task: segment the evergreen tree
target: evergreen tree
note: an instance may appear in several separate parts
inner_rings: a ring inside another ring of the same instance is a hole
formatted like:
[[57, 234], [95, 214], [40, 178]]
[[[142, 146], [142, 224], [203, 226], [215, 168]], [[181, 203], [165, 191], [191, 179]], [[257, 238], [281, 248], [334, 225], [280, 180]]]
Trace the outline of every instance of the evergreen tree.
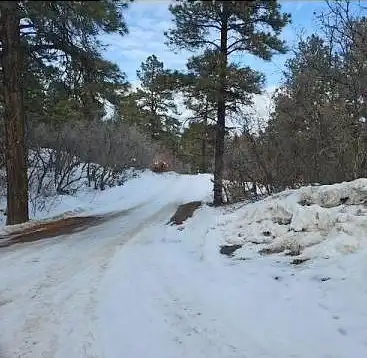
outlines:
[[191, 121], [184, 130], [181, 138], [182, 154], [185, 162], [190, 163], [193, 171], [198, 171], [202, 173], [210, 172], [212, 169], [212, 158], [214, 158], [215, 130], [215, 126], [204, 121]]
[[188, 116], [189, 126], [184, 131], [182, 136], [183, 150], [186, 157], [193, 166], [202, 173], [208, 172], [211, 167], [211, 157], [214, 153], [213, 149], [214, 147], [211, 142], [213, 138], [213, 124], [215, 121], [216, 107], [214, 84], [210, 79], [211, 75], [215, 72], [207, 55], [207, 62], [205, 58], [191, 57], [186, 65], [187, 69], [186, 73], [181, 73], [177, 71], [172, 75], [176, 78], [177, 87], [184, 97], [184, 104], [189, 111], [190, 115]]
[[7, 193], [8, 209], [7, 224], [17, 224], [28, 220], [27, 165], [24, 135], [25, 129], [25, 110], [24, 99], [30, 91], [22, 85], [24, 79], [24, 85], [30, 83], [26, 80], [27, 69], [32, 67], [47, 72], [50, 65], [56, 63], [66, 71], [78, 70], [84, 79], [84, 83], [98, 83], [98, 76], [104, 63], [100, 58], [101, 44], [97, 38], [100, 33], [115, 33], [125, 34], [127, 30], [121, 10], [127, 6], [126, 1], [81, 1], [77, 2], [51, 1], [4, 1], [0, 3], [0, 37], [2, 49], [2, 69], [5, 115], [4, 115], [6, 146]]
[[[217, 65], [218, 87], [216, 91], [217, 113], [217, 127], [215, 155], [214, 190], [214, 204], [219, 205], [223, 203], [222, 193], [224, 144], [226, 120], [226, 111], [228, 103], [228, 94], [230, 90], [228, 82], [228, 71], [231, 55], [235, 53], [247, 52], [269, 61], [274, 53], [285, 53], [284, 43], [279, 39], [280, 31], [289, 22], [289, 15], [280, 13], [280, 6], [277, 1], [207, 1], [192, 1], [188, 2], [181, 0], [177, 4], [169, 6], [174, 18], [175, 27], [167, 33], [169, 44], [176, 48], [193, 51], [203, 49], [209, 49], [217, 55]], [[219, 36], [219, 40], [215, 40]]]
[[[266, 133], [269, 137], [269, 141], [274, 148], [272, 152], [277, 161], [274, 167], [279, 181], [283, 187], [298, 182], [327, 184], [352, 179], [365, 175], [366, 171], [366, 125], [362, 119], [366, 107], [363, 97], [364, 90], [357, 76], [363, 77], [363, 56], [357, 60], [359, 51], [353, 52], [357, 47], [352, 47], [343, 54], [335, 54], [330, 46], [319, 36], [313, 35], [299, 43], [295, 56], [286, 62], [285, 81], [274, 98], [275, 108]], [[350, 66], [352, 57], [354, 66]], [[356, 77], [356, 68], [358, 73]]]
[[[202, 93], [198, 93], [198, 96], [186, 97], [184, 103], [191, 114], [188, 118], [189, 122], [189, 127], [184, 132], [183, 136], [186, 136], [186, 143], [190, 143], [194, 148], [198, 147], [201, 150], [195, 150], [195, 155], [190, 155], [190, 158], [195, 162], [195, 166], [203, 173], [211, 171], [211, 159], [214, 155], [213, 147], [210, 143], [213, 139], [213, 124], [215, 117], [215, 109], [212, 105], [207, 96]], [[185, 148], [191, 152], [191, 148], [186, 145]], [[197, 164], [198, 160], [200, 164]]]
[[138, 100], [138, 96], [136, 91], [131, 91], [125, 95], [120, 98], [117, 109], [117, 119], [121, 121], [125, 122], [132, 126], [136, 126], [141, 132], [146, 132], [149, 128], [149, 113], [145, 110], [139, 106]]
[[[188, 97], [196, 97], [205, 98], [210, 104], [211, 109], [217, 111], [218, 94], [221, 86], [220, 69], [219, 67], [220, 61], [218, 52], [209, 51], [205, 51], [203, 55], [190, 58], [187, 64], [187, 76], [185, 92]], [[234, 117], [237, 113], [241, 113], [244, 106], [252, 104], [252, 94], [260, 94], [264, 81], [264, 76], [260, 73], [248, 67], [241, 67], [237, 64], [233, 63], [228, 63], [226, 70], [226, 83], [227, 87], [225, 96], [226, 102], [226, 113], [227, 117]]]
[[151, 55], [141, 65], [140, 70], [137, 71], [137, 75], [140, 81], [140, 88], [136, 91], [136, 96], [139, 106], [148, 117], [148, 121], [146, 130], [151, 135], [153, 139], [161, 141], [172, 148], [176, 146], [176, 138], [179, 131], [179, 122], [176, 117], [178, 114], [177, 105], [174, 98], [174, 83], [170, 71], [164, 68], [164, 64], [155, 55]]
[[[198, 128], [202, 129], [202, 135], [200, 140], [202, 149], [201, 154], [201, 163], [200, 170], [206, 173], [210, 159], [206, 153], [207, 141], [211, 140], [208, 136], [208, 131], [212, 132], [212, 124], [215, 123], [217, 110], [217, 95], [220, 85], [218, 73], [218, 53], [211, 51], [205, 51], [203, 55], [191, 57], [186, 64], [187, 70], [184, 72], [175, 71], [172, 75], [178, 90], [183, 93], [185, 106], [188, 108], [191, 114], [187, 119], [191, 122], [196, 122], [201, 124], [199, 126], [195, 126], [195, 130], [185, 133], [195, 133], [194, 137], [199, 141]], [[251, 104], [252, 99], [250, 94], [261, 93], [261, 87], [264, 81], [263, 75], [258, 72], [252, 70], [248, 67], [240, 67], [235, 64], [229, 64], [227, 70], [227, 79], [228, 89], [226, 95], [227, 117], [234, 117], [241, 112], [242, 107]], [[228, 132], [228, 128], [226, 128], [226, 133]]]

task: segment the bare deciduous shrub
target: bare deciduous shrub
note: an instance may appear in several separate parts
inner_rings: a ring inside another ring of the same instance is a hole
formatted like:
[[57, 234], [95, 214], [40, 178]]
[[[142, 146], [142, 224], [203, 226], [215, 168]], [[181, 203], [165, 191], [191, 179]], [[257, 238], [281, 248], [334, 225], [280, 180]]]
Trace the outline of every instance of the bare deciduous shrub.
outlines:
[[257, 200], [276, 191], [276, 189], [270, 166], [264, 154], [265, 146], [260, 137], [256, 137], [247, 133], [240, 136], [235, 136], [227, 140], [224, 162], [225, 164], [225, 183], [226, 195], [230, 202], [236, 202], [242, 200]]
[[88, 123], [80, 121], [56, 126], [50, 126], [43, 123], [32, 124], [28, 134], [29, 145], [33, 150], [30, 163], [32, 169], [31, 178], [37, 178], [37, 192], [39, 193], [42, 187], [47, 187], [45, 181], [48, 173], [53, 173], [55, 191], [59, 194], [67, 194], [77, 190], [80, 185], [87, 183], [88, 186], [103, 190], [107, 186], [122, 185], [124, 180], [123, 172], [127, 169], [132, 167], [140, 169], [149, 167], [155, 155], [157, 148], [133, 128], [124, 123], [112, 122], [94, 122]]
[[[31, 209], [34, 213], [41, 210], [47, 210], [57, 197], [57, 195], [74, 195], [83, 185], [99, 190], [118, 185], [123, 185], [135, 170], [151, 168], [153, 162], [158, 158], [167, 158], [161, 166], [162, 171], [173, 170], [184, 171], [185, 167], [175, 155], [139, 132], [135, 127], [119, 121], [71, 122], [47, 124], [43, 122], [29, 122], [27, 127], [28, 161], [28, 169], [30, 200]], [[6, 180], [5, 173], [2, 169], [4, 164], [3, 151], [0, 151], [0, 188], [2, 197], [6, 195]], [[4, 138], [0, 135], [0, 146]]]
[[[27, 132], [29, 179], [30, 207], [33, 212], [48, 210], [56, 200], [60, 200], [59, 195], [74, 195], [82, 186], [88, 186], [99, 190], [118, 185], [122, 185], [131, 175], [134, 170], [149, 168], [154, 159], [163, 150], [157, 145], [128, 124], [114, 121], [77, 122], [52, 124], [28, 121]], [[4, 151], [0, 151], [0, 188], [2, 197], [6, 195], [6, 179], [3, 167], [5, 158], [3, 158]], [[0, 135], [0, 145], [3, 145], [3, 135]]]

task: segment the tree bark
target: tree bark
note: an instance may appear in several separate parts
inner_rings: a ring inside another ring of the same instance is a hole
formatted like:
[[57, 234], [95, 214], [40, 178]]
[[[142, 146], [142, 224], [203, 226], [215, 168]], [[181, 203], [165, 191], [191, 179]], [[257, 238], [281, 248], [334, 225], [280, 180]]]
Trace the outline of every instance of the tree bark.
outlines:
[[9, 1], [4, 1], [1, 5], [1, 14], [0, 21], [1, 27], [2, 55], [2, 65], [4, 85], [4, 100], [5, 114], [4, 118], [5, 126], [5, 149], [6, 163], [7, 185], [7, 225], [12, 225], [22, 223], [29, 220], [28, 206], [28, 189], [27, 168], [25, 142], [25, 119], [23, 99], [23, 92], [21, 82], [23, 69], [22, 50], [20, 40], [20, 20], [17, 14], [18, 8], [17, 2]]
[[201, 171], [202, 173], [206, 173], [208, 169], [207, 160], [207, 131], [208, 133], [207, 127], [208, 119], [207, 121], [208, 113], [208, 103], [206, 103], [203, 125], [202, 139], [201, 148]]
[[214, 205], [219, 206], [223, 204], [223, 176], [224, 162], [223, 158], [224, 154], [225, 125], [226, 109], [226, 75], [227, 61], [228, 53], [227, 55], [228, 38], [227, 40], [228, 32], [228, 5], [226, 1], [222, 1], [222, 6], [221, 37], [219, 73], [219, 87], [217, 103], [217, 118], [216, 131], [215, 154], [214, 186]]

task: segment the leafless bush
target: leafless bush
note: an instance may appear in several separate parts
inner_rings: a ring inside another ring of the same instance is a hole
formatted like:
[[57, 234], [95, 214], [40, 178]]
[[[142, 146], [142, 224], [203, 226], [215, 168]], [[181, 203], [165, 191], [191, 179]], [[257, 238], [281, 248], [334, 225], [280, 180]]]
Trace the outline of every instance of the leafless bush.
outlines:
[[225, 184], [226, 196], [230, 202], [236, 202], [242, 200], [257, 200], [265, 195], [269, 195], [277, 190], [271, 169], [271, 163], [267, 160], [266, 151], [266, 145], [262, 141], [260, 137], [256, 137], [248, 133], [236, 136], [227, 140], [224, 160], [225, 170]]
[[56, 194], [63, 195], [68, 194], [68, 195], [76, 193], [80, 187], [84, 184], [83, 179], [86, 179], [85, 164], [81, 163], [79, 158], [66, 152], [58, 152], [53, 149], [37, 148], [29, 151], [28, 162], [29, 169], [28, 174], [29, 195], [30, 207], [34, 215], [38, 211], [44, 211], [48, 210], [54, 205], [56, 200], [60, 200]]
[[36, 195], [40, 195], [45, 197], [52, 196], [56, 194], [74, 194], [83, 184], [82, 180], [87, 178], [85, 170], [86, 164], [81, 162], [81, 160], [76, 156], [64, 151], [59, 151], [49, 148], [37, 148], [29, 152], [29, 182], [30, 192], [34, 192]]
[[[84, 185], [100, 190], [110, 187], [123, 184], [131, 174], [130, 168], [139, 169], [150, 168], [156, 159], [160, 157], [166, 158], [170, 169], [182, 172], [186, 169], [173, 153], [153, 142], [147, 137], [138, 132], [136, 128], [122, 122], [110, 121], [105, 122], [99, 121], [94, 122], [76, 121], [54, 124], [27, 121], [27, 143], [29, 150], [28, 167], [30, 202], [32, 211], [46, 210], [50, 203], [57, 198], [58, 194], [66, 195], [74, 194]], [[0, 185], [1, 195], [6, 196], [5, 158], [3, 158], [4, 151], [0, 151]], [[4, 137], [0, 132], [0, 145], [3, 146]]]
[[[136, 169], [149, 168], [158, 149], [154, 144], [150, 143], [148, 139], [126, 124], [119, 122], [93, 122], [87, 123], [81, 121], [54, 126], [47, 125], [43, 123], [32, 124], [28, 134], [29, 147], [33, 149], [33, 154], [30, 165], [32, 172], [30, 176], [32, 180], [37, 181], [37, 193], [48, 188], [46, 181], [53, 172], [53, 187], [58, 194], [69, 194], [75, 192], [81, 185], [85, 184], [96, 189], [104, 190], [107, 186], [122, 185], [126, 178], [123, 174], [126, 169], [133, 167]], [[47, 156], [44, 149], [39, 148], [47, 148]]]

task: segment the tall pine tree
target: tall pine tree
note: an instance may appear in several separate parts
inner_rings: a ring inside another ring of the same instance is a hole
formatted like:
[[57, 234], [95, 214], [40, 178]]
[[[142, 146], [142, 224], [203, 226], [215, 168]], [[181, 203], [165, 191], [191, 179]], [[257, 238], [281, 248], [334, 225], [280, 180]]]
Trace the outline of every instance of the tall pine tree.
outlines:
[[220, 205], [224, 202], [222, 192], [224, 143], [226, 123], [226, 112], [228, 101], [228, 94], [230, 89], [228, 83], [228, 69], [230, 65], [231, 54], [247, 52], [268, 61], [274, 53], [284, 53], [286, 49], [283, 42], [279, 38], [281, 30], [289, 21], [289, 15], [281, 12], [279, 3], [275, 0], [239, 1], [220, 1], [216, 0], [206, 1], [189, 1], [179, 0], [177, 4], [171, 5], [170, 10], [174, 17], [174, 26], [167, 34], [170, 46], [180, 49], [186, 49], [191, 51], [209, 49], [217, 54], [218, 62], [217, 68], [218, 78], [218, 87], [216, 91], [217, 114], [214, 184], [214, 205]]
[[84, 78], [92, 82], [101, 67], [100, 54], [102, 48], [97, 36], [101, 33], [116, 33], [125, 34], [127, 30], [121, 10], [127, 6], [127, 1], [104, 1], [80, 1], [76, 2], [64, 1], [4, 1], [0, 3], [0, 32], [2, 67], [5, 116], [4, 115], [6, 143], [7, 198], [8, 208], [7, 224], [17, 224], [28, 220], [28, 201], [26, 153], [24, 135], [25, 119], [26, 115], [23, 100], [26, 89], [22, 86], [23, 80], [26, 76], [26, 64], [30, 62], [41, 66], [46, 63], [57, 63], [65, 69], [78, 67], [82, 69]]
[[[218, 53], [211, 51], [205, 51], [203, 55], [190, 58], [187, 63], [187, 73], [175, 73], [181, 91], [183, 92], [186, 106], [193, 114], [189, 119], [195, 122], [201, 122], [202, 126], [195, 126], [196, 129], [200, 128], [203, 130], [202, 135], [202, 163], [201, 170], [206, 172], [208, 159], [206, 153], [208, 129], [212, 134], [212, 125], [216, 118], [217, 98], [217, 94], [220, 87], [220, 81], [218, 65]], [[261, 93], [261, 87], [264, 81], [263, 75], [247, 67], [240, 67], [235, 64], [229, 64], [227, 70], [227, 82], [226, 105], [227, 117], [237, 115], [242, 107], [251, 104], [252, 100], [250, 94], [255, 93]]]
[[164, 64], [155, 55], [151, 55], [142, 63], [140, 68], [137, 72], [137, 76], [140, 81], [140, 87], [137, 91], [137, 100], [144, 113], [148, 115], [147, 132], [151, 135], [153, 139], [162, 141], [166, 145], [170, 146], [174, 145], [175, 137], [178, 132], [179, 127], [179, 123], [176, 117], [178, 114], [177, 105], [174, 98], [174, 83], [170, 71], [164, 68]]

